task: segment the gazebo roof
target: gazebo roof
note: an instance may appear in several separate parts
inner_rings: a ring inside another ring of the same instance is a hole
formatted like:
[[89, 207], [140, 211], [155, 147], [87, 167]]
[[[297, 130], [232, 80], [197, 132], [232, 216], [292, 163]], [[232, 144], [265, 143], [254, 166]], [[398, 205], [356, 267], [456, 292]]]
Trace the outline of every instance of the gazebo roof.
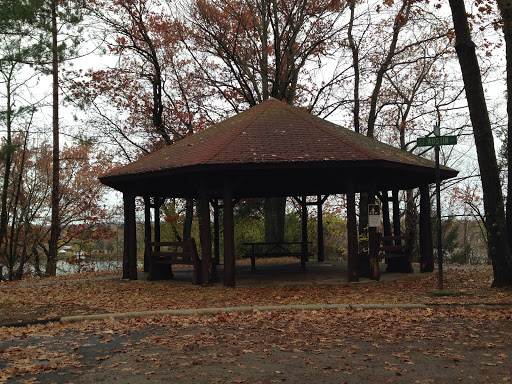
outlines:
[[[274, 99], [270, 99], [258, 105], [174, 144], [154, 152], [134, 162], [116, 169], [100, 177], [101, 182], [122, 191], [130, 190], [141, 194], [167, 188], [166, 194], [181, 196], [196, 194], [199, 187], [197, 177], [202, 175], [211, 180], [218, 177], [237, 179], [239, 195], [278, 195], [298, 193], [303, 183], [295, 180], [310, 177], [309, 183], [316, 183], [317, 187], [323, 189], [322, 193], [331, 193], [328, 180], [317, 178], [321, 175], [329, 180], [335, 177], [351, 179], [357, 190], [370, 183], [379, 188], [411, 188], [426, 182], [434, 182], [434, 162], [364, 136], [314, 116], [305, 111]], [[457, 176], [458, 171], [445, 167], [441, 167], [441, 179]], [[345, 189], [346, 183], [337, 180], [330, 183], [338, 189]], [[286, 182], [290, 188], [277, 188], [275, 182]], [[214, 191], [218, 186], [203, 181]], [[261, 183], [273, 184], [264, 188]], [[189, 189], [183, 183], [192, 183]]]

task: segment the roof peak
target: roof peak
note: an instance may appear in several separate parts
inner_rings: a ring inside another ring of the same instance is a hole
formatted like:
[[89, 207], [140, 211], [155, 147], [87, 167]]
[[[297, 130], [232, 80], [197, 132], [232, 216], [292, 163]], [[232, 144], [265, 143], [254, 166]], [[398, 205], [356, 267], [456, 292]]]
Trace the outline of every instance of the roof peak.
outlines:
[[271, 97], [266, 100], [201, 132], [197, 133], [144, 157], [137, 161], [115, 170], [104, 176], [132, 175], [164, 171], [174, 172], [186, 168], [201, 166], [212, 167], [242, 165], [247, 166], [251, 164], [255, 166], [285, 164], [299, 166], [309, 163], [343, 163], [347, 166], [375, 161], [384, 161], [400, 167], [413, 166], [433, 168], [435, 163], [418, 156], [372, 139], [322, 119], [300, 108]]

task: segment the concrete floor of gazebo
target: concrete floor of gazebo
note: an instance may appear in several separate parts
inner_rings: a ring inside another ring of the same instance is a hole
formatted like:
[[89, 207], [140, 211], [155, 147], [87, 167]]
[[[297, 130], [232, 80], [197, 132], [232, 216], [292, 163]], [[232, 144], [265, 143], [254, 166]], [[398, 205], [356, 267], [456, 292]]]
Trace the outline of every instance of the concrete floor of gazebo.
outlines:
[[[290, 285], [340, 284], [348, 284], [347, 262], [331, 261], [321, 262], [311, 261], [306, 264], [306, 271], [299, 271], [300, 261], [264, 261], [256, 260], [256, 271], [251, 271], [250, 261], [243, 260], [237, 261], [235, 270], [236, 286], [240, 287], [277, 286]], [[179, 286], [191, 285], [192, 267], [179, 267], [174, 269], [174, 276], [173, 280], [166, 280], [169, 284]], [[386, 273], [386, 263], [379, 263], [381, 274], [381, 281], [395, 280], [413, 277], [416, 274], [400, 273]], [[218, 278], [214, 285], [223, 285], [223, 266], [222, 264], [217, 267]], [[360, 278], [359, 283], [374, 283], [375, 281], [365, 278]], [[139, 272], [139, 279], [146, 279], [148, 274]], [[414, 269], [419, 273], [419, 265], [413, 265]]]

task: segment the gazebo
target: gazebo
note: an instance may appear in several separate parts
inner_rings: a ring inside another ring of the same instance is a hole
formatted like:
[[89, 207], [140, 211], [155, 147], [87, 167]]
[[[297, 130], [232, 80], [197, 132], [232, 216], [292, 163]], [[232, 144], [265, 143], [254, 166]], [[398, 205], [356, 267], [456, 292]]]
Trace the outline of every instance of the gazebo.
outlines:
[[[369, 203], [373, 203], [378, 192], [383, 205], [384, 220], [388, 214], [388, 192], [392, 190], [394, 233], [400, 232], [400, 214], [398, 208], [398, 190], [420, 188], [420, 263], [433, 263], [429, 189], [428, 185], [435, 182], [435, 163], [431, 161], [359, 134], [314, 116], [303, 110], [274, 99], [269, 99], [241, 113], [202, 131], [101, 176], [101, 182], [123, 193], [125, 222], [124, 235], [123, 278], [137, 279], [135, 221], [135, 197], [145, 197], [147, 222], [150, 198], [159, 201], [163, 198], [198, 199], [202, 224], [200, 229], [203, 283], [211, 282], [212, 260], [212, 244], [210, 224], [210, 201], [216, 215], [221, 199], [223, 208], [224, 250], [224, 285], [235, 286], [235, 265], [233, 207], [237, 199], [253, 197], [296, 197], [301, 204], [304, 218], [308, 203], [306, 197], [316, 195], [320, 221], [322, 204], [326, 197], [333, 194], [347, 194], [348, 269], [349, 281], [357, 280], [358, 245], [355, 202], [355, 193], [367, 192]], [[441, 165], [440, 174], [442, 180], [454, 177], [459, 172]], [[307, 233], [303, 231], [303, 251], [307, 252]], [[323, 251], [323, 242], [319, 230], [319, 253]], [[159, 204], [154, 203], [154, 208], [159, 210]]]

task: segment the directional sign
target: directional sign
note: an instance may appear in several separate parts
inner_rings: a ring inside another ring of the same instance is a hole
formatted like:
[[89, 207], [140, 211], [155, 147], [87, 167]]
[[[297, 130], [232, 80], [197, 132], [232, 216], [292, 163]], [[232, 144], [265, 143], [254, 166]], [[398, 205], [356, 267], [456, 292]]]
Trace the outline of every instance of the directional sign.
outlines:
[[443, 256], [442, 247], [441, 224], [440, 186], [440, 168], [439, 164], [440, 152], [440, 146], [445, 145], [453, 145], [457, 144], [457, 136], [440, 136], [440, 126], [436, 125], [434, 128], [434, 137], [429, 137], [417, 138], [417, 147], [435, 147], [436, 169], [436, 188], [437, 210], [437, 240], [438, 256], [438, 273], [439, 289], [443, 291]]
[[452, 145], [458, 144], [457, 143], [457, 136], [433, 136], [435, 137], [431, 137], [417, 138], [417, 146], [421, 147], [430, 146]]

